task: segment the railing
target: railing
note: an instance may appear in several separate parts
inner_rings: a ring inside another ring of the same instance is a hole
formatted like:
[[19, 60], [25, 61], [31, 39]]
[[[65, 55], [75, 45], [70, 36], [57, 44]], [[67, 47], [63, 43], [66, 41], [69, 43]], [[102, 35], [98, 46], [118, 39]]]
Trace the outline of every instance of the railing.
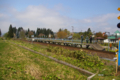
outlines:
[[[70, 42], [75, 43], [81, 43], [81, 40], [73, 40], [65, 39], [61, 39], [49, 38], [27, 38], [27, 40], [29, 40], [33, 41], [37, 40], [50, 41], [63, 42], [69, 42], [72, 43]], [[97, 43], [97, 40], [92, 40], [93, 45], [95, 43]], [[82, 43], [86, 43], [86, 39], [82, 41], [84, 42]], [[89, 43], [90, 43], [89, 39], [88, 42]]]

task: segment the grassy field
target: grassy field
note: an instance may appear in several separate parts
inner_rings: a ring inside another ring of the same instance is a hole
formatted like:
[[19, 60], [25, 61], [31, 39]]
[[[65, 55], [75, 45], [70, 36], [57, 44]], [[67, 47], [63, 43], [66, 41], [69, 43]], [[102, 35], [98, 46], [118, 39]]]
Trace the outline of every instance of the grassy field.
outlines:
[[[5, 42], [1, 40], [0, 43], [1, 44], [2, 44], [0, 48], [0, 62], [3, 62], [1, 63], [0, 64], [0, 68], [2, 72], [0, 72], [0, 80], [2, 79], [9, 80], [7, 79], [14, 80], [12, 79], [25, 80], [29, 80], [33, 79], [38, 80], [86, 80], [88, 76], [86, 75], [84, 75], [73, 69], [63, 65], [57, 63], [53, 61], [38, 54], [33, 53], [16, 46], [16, 45], [11, 44], [10, 42], [14, 42], [15, 43], [29, 48], [35, 51], [40, 52], [49, 56], [51, 56], [58, 59], [72, 64], [81, 68], [85, 69], [94, 73], [98, 72], [98, 73], [94, 78], [93, 76], [92, 80], [112, 80], [113, 78], [116, 80], [120, 80], [120, 75], [118, 76], [114, 76], [115, 72], [115, 67], [114, 62], [107, 61], [105, 60], [100, 60], [105, 63], [106, 63], [105, 65], [101, 67], [97, 66], [92, 66], [92, 67], [88, 65], [89, 66], [83, 65], [85, 64], [76, 59], [71, 57], [65, 56], [65, 54], [60, 54], [59, 51], [61, 49], [57, 49], [58, 52], [55, 53], [54, 51], [48, 52], [48, 48], [50, 47], [44, 46], [43, 46], [36, 44], [27, 43], [23, 41], [15, 40], [11, 40], [7, 41], [7, 39]], [[69, 51], [65, 52], [68, 53]], [[52, 48], [53, 50], [53, 47]]]
[[59, 64], [49, 59], [38, 54], [33, 53], [17, 46], [10, 43], [11, 42], [5, 41], [5, 42], [1, 40], [0, 41], [0, 80], [86, 80], [88, 76], [86, 75], [84, 75], [78, 72], [78, 71], [71, 68], [63, 65], [61, 64]]

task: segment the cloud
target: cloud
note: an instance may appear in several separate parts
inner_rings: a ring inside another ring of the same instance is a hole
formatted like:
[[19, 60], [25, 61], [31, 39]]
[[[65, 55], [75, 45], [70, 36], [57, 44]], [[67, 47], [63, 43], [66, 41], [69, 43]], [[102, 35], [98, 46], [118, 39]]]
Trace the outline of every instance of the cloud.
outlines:
[[53, 30], [54, 31], [58, 31], [59, 28], [62, 28], [68, 26], [69, 21], [67, 17], [62, 16], [57, 12], [51, 9], [49, 9], [43, 6], [28, 6], [25, 11], [21, 12], [19, 12], [15, 13], [15, 16], [14, 17], [21, 22], [21, 25], [22, 23], [24, 27], [29, 28], [35, 30], [36, 30], [37, 27], [42, 28], [49, 28]]
[[112, 13], [108, 13], [110, 14], [107, 14], [99, 16], [92, 18], [92, 21], [95, 22], [103, 22], [114, 18], [118, 18], [116, 17], [120, 14]]
[[92, 21], [89, 19], [83, 19], [84, 22], [89, 23]]
[[13, 24], [11, 25], [19, 27], [21, 26], [25, 29], [31, 28], [29, 29], [35, 30], [39, 27], [40, 28], [49, 28], [53, 30], [54, 31], [58, 31], [59, 28], [61, 28], [65, 27], [69, 25], [69, 21], [68, 19], [70, 18], [67, 18], [63, 16], [62, 16], [57, 12], [54, 10], [47, 8], [43, 6], [28, 6], [25, 10], [20, 12], [13, 8], [11, 10], [7, 15], [0, 14], [0, 17], [4, 18], [6, 16], [10, 19], [0, 20], [2, 25], [3, 25], [3, 26], [8, 28], [10, 26], [6, 26], [4, 23], [7, 21], [9, 22], [5, 23], [8, 25]]
[[105, 31], [113, 33], [117, 30], [118, 30], [117, 25], [116, 27], [117, 23], [117, 18], [119, 14], [120, 16], [120, 13], [108, 13], [110, 14], [106, 14], [98, 16], [92, 17], [93, 18], [84, 19], [84, 21], [88, 22], [86, 26], [90, 26], [88, 25], [92, 26], [90, 27], [93, 31], [97, 32], [102, 31], [100, 32], [105, 32]]
[[[0, 22], [1, 26], [0, 27], [2, 31], [3, 33], [4, 31], [4, 33], [8, 31], [10, 23], [11, 24], [12, 24], [14, 28], [15, 25], [18, 29], [18, 27], [23, 27], [26, 31], [29, 27], [31, 31], [32, 30], [35, 30], [35, 32], [37, 28], [49, 28], [53, 30], [55, 32], [56, 32], [61, 28], [65, 29], [66, 27], [69, 31], [73, 31], [72, 30], [71, 26], [74, 26], [74, 31], [76, 32], [85, 31], [89, 28], [91, 28], [91, 30], [96, 32], [99, 31], [105, 31], [109, 30], [109, 31], [113, 32], [113, 28], [116, 24], [115, 19], [117, 19], [117, 16], [120, 15], [120, 14], [112, 13], [107, 14], [93, 17], [88, 18], [84, 19], [75, 19], [61, 15], [60, 12], [55, 9], [51, 9], [44, 6], [38, 5], [40, 6], [35, 6], [31, 5], [29, 6], [23, 10], [21, 11], [19, 11], [12, 7], [9, 7], [7, 10], [5, 7], [5, 13], [4, 11], [0, 11]], [[58, 5], [58, 9], [65, 11], [65, 10], [62, 5]], [[114, 28], [114, 30], [117, 30], [117, 26], [116, 28]]]

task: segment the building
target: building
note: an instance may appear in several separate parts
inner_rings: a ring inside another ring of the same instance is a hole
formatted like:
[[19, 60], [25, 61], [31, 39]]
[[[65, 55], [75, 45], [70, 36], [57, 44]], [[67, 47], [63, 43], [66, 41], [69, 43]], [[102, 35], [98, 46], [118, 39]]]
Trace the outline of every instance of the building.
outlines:
[[100, 37], [96, 37], [95, 40], [97, 40], [98, 43], [103, 43], [104, 42], [104, 38]]
[[106, 39], [105, 38], [104, 43], [108, 43], [109, 40], [109, 43], [114, 43], [118, 42], [118, 38], [120, 38], [120, 32], [118, 30], [114, 32], [115, 33], [109, 36], [108, 35], [108, 39]]

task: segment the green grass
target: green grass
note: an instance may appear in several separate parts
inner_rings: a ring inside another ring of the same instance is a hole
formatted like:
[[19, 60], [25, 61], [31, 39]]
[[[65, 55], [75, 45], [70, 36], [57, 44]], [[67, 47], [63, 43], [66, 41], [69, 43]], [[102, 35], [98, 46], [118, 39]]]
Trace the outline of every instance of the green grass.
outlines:
[[85, 79], [89, 76], [85, 75], [82, 74], [76, 70], [61, 64], [55, 62], [50, 59], [47, 58], [24, 49], [10, 43], [11, 42], [5, 41], [5, 42], [1, 40], [0, 41], [0, 80], [87, 80]]
[[[113, 75], [115, 74], [115, 62], [105, 60], [101, 60], [100, 58], [100, 60], [106, 64], [99, 70], [99, 65], [98, 67], [94, 66], [96, 67], [90, 67], [83, 64], [85, 63], [83, 63], [78, 60], [74, 58], [68, 57], [63, 54], [63, 55], [60, 54], [58, 50], [57, 49], [58, 52], [57, 53], [53, 52], [47, 52], [47, 48], [49, 48], [47, 46], [43, 46], [36, 44], [27, 43], [22, 41], [17, 41], [13, 40], [15, 41], [11, 41], [14, 42], [23, 46], [27, 47], [36, 51], [39, 52], [43, 53], [49, 56], [51, 56], [58, 59], [72, 64], [79, 67], [95, 73], [98, 71], [100, 72], [92, 79], [95, 80], [96, 80], [100, 78], [100, 79], [105, 80], [109, 80], [115, 77], [115, 79], [117, 80], [118, 79], [119, 80], [120, 78], [118, 75], [117, 77]], [[98, 76], [98, 74], [102, 74], [105, 76]], [[66, 52], [69, 53], [69, 52], [70, 51]]]

